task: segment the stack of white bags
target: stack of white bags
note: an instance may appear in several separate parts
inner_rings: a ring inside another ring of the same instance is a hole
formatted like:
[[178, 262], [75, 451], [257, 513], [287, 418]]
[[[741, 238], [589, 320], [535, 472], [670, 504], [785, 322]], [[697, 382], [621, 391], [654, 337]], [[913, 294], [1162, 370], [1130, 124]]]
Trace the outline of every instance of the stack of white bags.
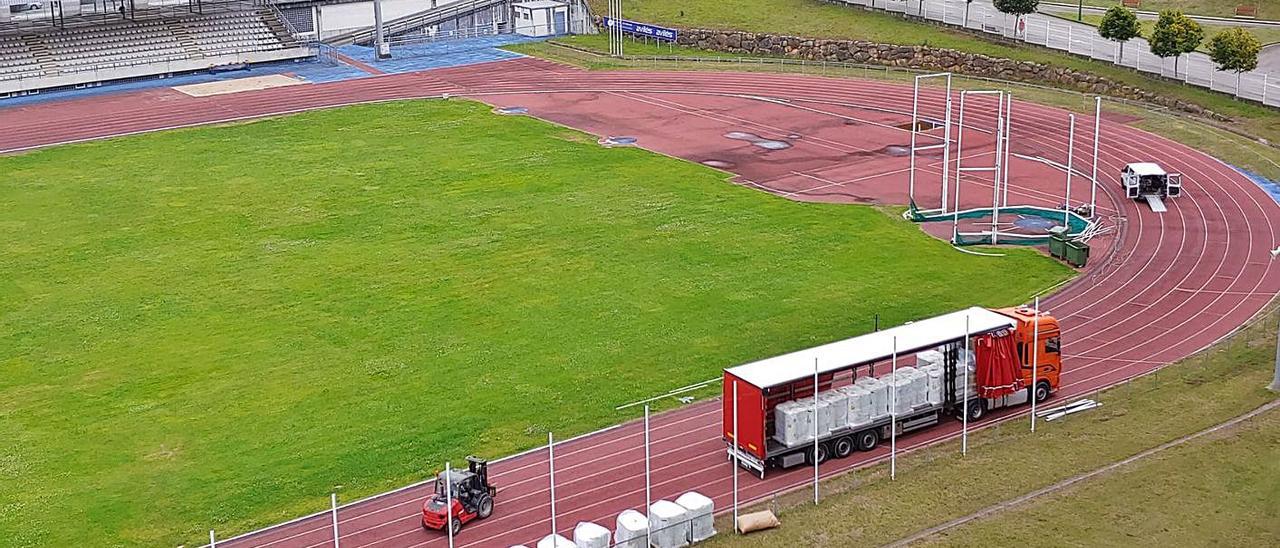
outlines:
[[[776, 406], [774, 411], [775, 429], [774, 439], [790, 448], [814, 441], [814, 427], [816, 421], [818, 437], [823, 437], [835, 430], [847, 427], [855, 428], [869, 424], [893, 414], [904, 415], [917, 408], [941, 404], [944, 398], [943, 354], [941, 350], [929, 350], [916, 354], [916, 367], [904, 366], [892, 373], [879, 378], [868, 376], [858, 378], [853, 385], [818, 394], [816, 415], [814, 411], [814, 398], [810, 397], [782, 403]], [[970, 398], [974, 395], [975, 378], [973, 364], [973, 352], [961, 356], [961, 366], [969, 369]], [[957, 385], [961, 384], [962, 370], [957, 369]], [[957, 387], [957, 398], [963, 398], [963, 391]]]

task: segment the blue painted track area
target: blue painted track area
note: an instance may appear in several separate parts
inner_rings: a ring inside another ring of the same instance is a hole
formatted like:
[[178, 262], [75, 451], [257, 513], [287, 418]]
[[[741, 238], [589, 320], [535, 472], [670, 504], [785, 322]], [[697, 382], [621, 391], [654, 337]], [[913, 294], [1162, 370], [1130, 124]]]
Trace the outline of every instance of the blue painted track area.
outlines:
[[400, 73], [502, 60], [523, 57], [523, 55], [501, 49], [500, 46], [529, 42], [537, 39], [511, 34], [498, 35], [406, 45], [393, 46], [390, 59], [376, 60], [373, 47], [352, 45], [339, 47], [338, 51], [351, 58], [388, 73]]
[[1261, 188], [1265, 192], [1271, 196], [1277, 203], [1280, 203], [1280, 181], [1274, 181], [1263, 176], [1235, 166], [1231, 166], [1237, 171], [1246, 176]]

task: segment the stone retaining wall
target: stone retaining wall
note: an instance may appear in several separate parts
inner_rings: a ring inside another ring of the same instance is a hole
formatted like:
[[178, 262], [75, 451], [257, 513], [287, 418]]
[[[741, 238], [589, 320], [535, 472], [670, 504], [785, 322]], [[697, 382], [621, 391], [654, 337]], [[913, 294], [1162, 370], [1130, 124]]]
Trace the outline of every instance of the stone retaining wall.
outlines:
[[817, 39], [746, 32], [694, 29], [680, 29], [678, 41], [680, 45], [715, 51], [757, 56], [783, 56], [792, 58], [893, 66], [953, 72], [962, 74], [1071, 88], [1082, 92], [1147, 102], [1220, 120], [1228, 118], [1192, 103], [1164, 96], [1086, 72], [1028, 61], [1019, 61], [928, 46], [901, 46], [854, 40]]

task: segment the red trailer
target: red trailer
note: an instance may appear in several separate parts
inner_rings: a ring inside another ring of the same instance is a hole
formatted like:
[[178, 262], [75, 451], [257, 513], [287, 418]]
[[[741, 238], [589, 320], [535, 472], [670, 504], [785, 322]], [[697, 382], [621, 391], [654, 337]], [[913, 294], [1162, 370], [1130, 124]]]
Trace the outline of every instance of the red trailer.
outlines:
[[[997, 311], [975, 307], [723, 370], [723, 434], [731, 458], [736, 454], [744, 467], [757, 472], [762, 479], [768, 466], [783, 467], [848, 456], [854, 449], [871, 450], [895, 428], [899, 434], [937, 424], [945, 414], [959, 414], [964, 407], [973, 421], [983, 416], [986, 410], [1023, 403], [1034, 397], [1041, 402], [1057, 389], [1061, 361], [1058, 323], [1050, 316], [1023, 308]], [[787, 446], [775, 438], [774, 410], [780, 403], [813, 396], [816, 371], [819, 394], [851, 384], [861, 376], [887, 373], [895, 354], [900, 367], [914, 363], [913, 354], [936, 349], [943, 358], [941, 402], [927, 403], [861, 425], [837, 425], [813, 442]], [[963, 378], [956, 365], [961, 359], [966, 333], [971, 337], [970, 350], [976, 352], [975, 370], [967, 398], [960, 388]], [[737, 433], [734, 422], [734, 390], [737, 394]], [[1039, 365], [1037, 375], [1030, 372], [1033, 361]]]

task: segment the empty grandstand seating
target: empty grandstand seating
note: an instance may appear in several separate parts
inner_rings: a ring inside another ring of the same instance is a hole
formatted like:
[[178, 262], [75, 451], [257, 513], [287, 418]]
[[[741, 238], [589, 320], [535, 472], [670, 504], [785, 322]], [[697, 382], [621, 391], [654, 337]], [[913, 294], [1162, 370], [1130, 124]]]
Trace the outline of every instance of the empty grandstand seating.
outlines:
[[14, 34], [0, 34], [0, 94], [46, 88], [86, 84], [108, 80], [198, 70], [224, 64], [261, 62], [310, 56], [310, 50], [292, 37], [277, 17], [276, 12], [263, 8], [163, 19], [119, 20], [88, 26]]

